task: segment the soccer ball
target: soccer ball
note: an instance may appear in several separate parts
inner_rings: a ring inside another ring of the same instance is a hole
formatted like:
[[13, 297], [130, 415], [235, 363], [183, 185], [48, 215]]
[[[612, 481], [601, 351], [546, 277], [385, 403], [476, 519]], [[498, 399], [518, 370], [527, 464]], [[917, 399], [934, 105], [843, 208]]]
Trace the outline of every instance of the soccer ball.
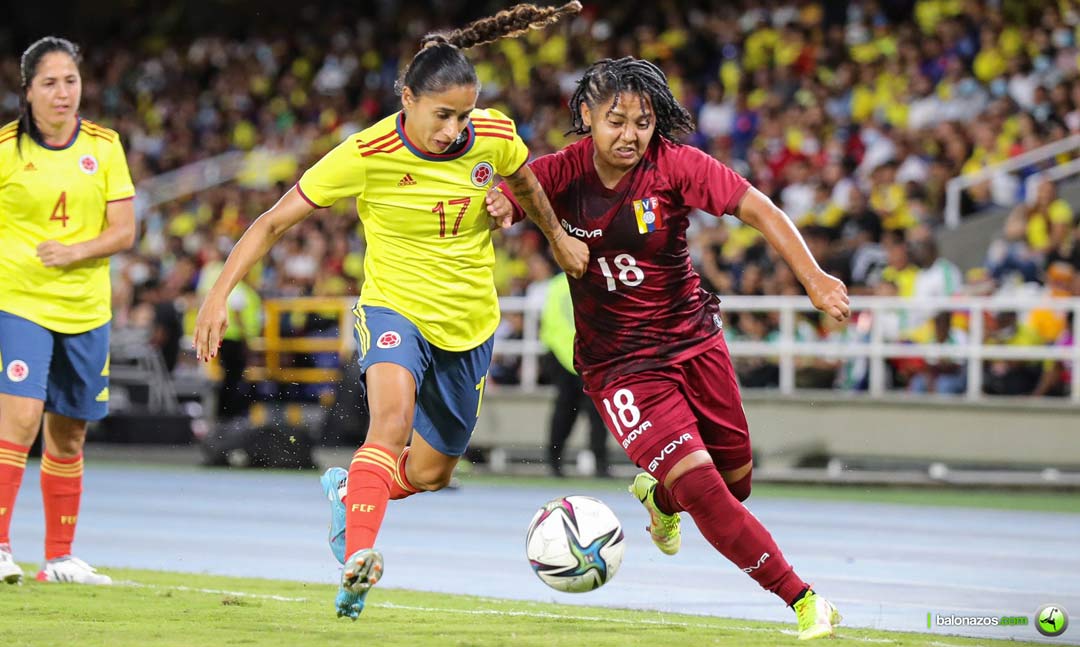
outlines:
[[612, 579], [620, 566], [625, 548], [624, 535], [620, 523], [614, 513], [602, 502], [594, 498], [583, 496], [568, 496], [552, 500], [539, 509], [530, 523], [526, 540], [526, 552], [533, 570], [544, 583], [558, 591], [574, 593], [594, 590]]

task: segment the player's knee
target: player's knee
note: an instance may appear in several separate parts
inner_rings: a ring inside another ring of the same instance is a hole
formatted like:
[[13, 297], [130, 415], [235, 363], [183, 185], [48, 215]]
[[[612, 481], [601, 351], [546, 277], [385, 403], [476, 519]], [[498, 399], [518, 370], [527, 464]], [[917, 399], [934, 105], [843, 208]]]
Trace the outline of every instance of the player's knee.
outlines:
[[42, 412], [40, 407], [11, 405], [5, 409], [0, 419], [0, 429], [5, 437], [20, 445], [29, 445], [34, 441], [41, 425]]
[[376, 413], [372, 411], [366, 442], [379, 445], [396, 455], [400, 455], [408, 441], [412, 426], [413, 418], [412, 411], [389, 409]]
[[752, 460], [734, 469], [721, 470], [720, 473], [728, 488], [731, 493], [738, 501], [743, 502], [750, 496], [753, 464]]
[[55, 453], [57, 458], [69, 458], [77, 456], [82, 450], [85, 443], [85, 429], [80, 433], [71, 433], [50, 439], [50, 453]]
[[729, 490], [737, 501], [743, 502], [747, 500], [751, 493], [751, 474], [747, 473], [745, 476], [733, 482], [727, 484]]
[[707, 452], [703, 450], [698, 450], [688, 454], [674, 464], [666, 474], [654, 474], [663, 483], [666, 488], [671, 489], [674, 485], [682, 476], [691, 471], [706, 466], [713, 466], [711, 458]]
[[439, 468], [419, 469], [416, 473], [409, 472], [409, 478], [410, 484], [414, 487], [422, 491], [437, 491], [445, 488], [450, 484], [453, 474], [453, 470], [447, 470]]

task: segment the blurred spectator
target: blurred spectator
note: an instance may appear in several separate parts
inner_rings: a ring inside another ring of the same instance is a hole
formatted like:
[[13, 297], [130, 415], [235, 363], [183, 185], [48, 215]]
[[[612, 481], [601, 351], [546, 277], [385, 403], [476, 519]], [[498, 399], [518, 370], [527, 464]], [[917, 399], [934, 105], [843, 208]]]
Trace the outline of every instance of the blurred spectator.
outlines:
[[149, 344], [160, 352], [167, 371], [171, 374], [177, 365], [181, 340], [183, 336], [182, 320], [175, 304], [175, 295], [169, 286], [161, 284], [155, 279], [150, 279], [141, 286], [141, 293], [134, 297], [142, 312], [135, 313], [132, 318], [135, 326], [150, 329]]
[[[961, 394], [967, 390], [967, 363], [953, 358], [940, 358], [921, 361], [922, 365], [913, 370], [907, 381], [908, 390], [916, 393]], [[936, 314], [932, 320], [932, 336], [928, 339], [914, 339], [921, 343], [928, 343], [959, 346], [967, 343], [966, 333], [953, 325], [953, 313], [947, 311]]]
[[548, 465], [553, 475], [563, 477], [562, 458], [564, 446], [572, 431], [579, 413], [585, 412], [589, 425], [589, 445], [595, 461], [595, 475], [603, 477], [610, 476], [607, 449], [608, 433], [600, 414], [596, 407], [583, 391], [583, 381], [574, 368], [573, 361], [573, 348], [575, 336], [574, 319], [568, 280], [565, 274], [560, 273], [547, 281], [547, 293], [541, 316], [539, 339], [550, 351], [548, 363], [553, 375], [552, 380], [557, 390], [549, 422]]

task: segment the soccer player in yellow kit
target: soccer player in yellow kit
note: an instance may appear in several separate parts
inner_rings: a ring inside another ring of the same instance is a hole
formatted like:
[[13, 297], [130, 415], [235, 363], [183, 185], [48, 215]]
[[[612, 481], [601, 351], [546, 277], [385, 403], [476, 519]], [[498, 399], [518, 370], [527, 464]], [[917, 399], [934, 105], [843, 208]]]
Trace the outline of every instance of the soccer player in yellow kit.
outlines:
[[581, 4], [574, 2], [555, 9], [522, 4], [449, 33], [428, 35], [399, 82], [403, 109], [344, 141], [306, 172], [276, 205], [257, 219], [236, 245], [198, 315], [195, 334], [196, 355], [205, 359], [216, 352], [227, 318], [226, 298], [234, 286], [285, 231], [317, 209], [354, 196], [366, 236], [365, 279], [356, 309], [356, 334], [368, 396], [371, 423], [364, 445], [355, 452], [349, 471], [334, 467], [323, 476], [323, 488], [332, 505], [331, 544], [337, 559], [344, 563], [341, 589], [335, 602], [339, 616], [359, 617], [367, 592], [382, 574], [383, 558], [374, 546], [388, 500], [445, 487], [466, 448], [478, 415], [500, 312], [492, 274], [494, 257], [484, 199], [497, 173], [503, 177], [528, 214], [549, 239], [556, 260], [571, 276], [580, 277], [588, 261], [586, 244], [564, 234], [526, 162], [528, 152], [511, 120], [495, 110], [476, 109], [479, 85], [475, 70], [461, 50], [550, 24], [563, 15], [580, 11]]
[[0, 424], [0, 578], [9, 583], [21, 582], [22, 572], [12, 557], [9, 534], [13, 507], [23, 476], [27, 455], [44, 418], [45, 437], [40, 479], [46, 520], [45, 563], [37, 575], [38, 581], [110, 584], [111, 580], [71, 554], [82, 490], [83, 458], [87, 421], [101, 419], [107, 414], [111, 304], [109, 256], [133, 245], [135, 234], [134, 189], [118, 133], [79, 117], [81, 85], [78, 47], [66, 40], [49, 36], [32, 44], [20, 58], [24, 106], [19, 120], [0, 128]]

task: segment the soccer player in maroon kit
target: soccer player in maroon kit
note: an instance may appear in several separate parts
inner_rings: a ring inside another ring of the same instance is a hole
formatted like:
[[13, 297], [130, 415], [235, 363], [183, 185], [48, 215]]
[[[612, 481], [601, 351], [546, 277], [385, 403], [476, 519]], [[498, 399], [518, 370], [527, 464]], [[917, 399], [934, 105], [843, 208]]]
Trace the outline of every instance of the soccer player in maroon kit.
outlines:
[[[662, 71], [648, 61], [630, 58], [600, 60], [586, 71], [570, 102], [574, 132], [588, 136], [558, 152], [530, 163], [566, 232], [588, 243], [591, 261], [582, 279], [570, 279], [576, 326], [575, 362], [588, 394], [605, 417], [610, 431], [636, 465], [645, 470], [630, 488], [650, 513], [652, 539], [663, 552], [674, 555], [680, 545], [679, 512], [687, 511], [709, 542], [764, 588], [776, 594], [797, 613], [800, 640], [832, 635], [840, 613], [795, 573], [764, 526], [741, 504], [750, 494], [752, 461], [749, 435], [736, 378], [723, 335], [717, 297], [703, 289], [690, 260], [687, 242], [688, 214], [695, 208], [717, 215], [732, 214], [760, 231], [791, 267], [816, 307], [840, 321], [850, 315], [846, 286], [819, 267], [790, 218], [734, 171], [696, 148], [676, 143], [673, 136], [693, 130], [692, 118], [674, 98]], [[505, 192], [492, 191], [488, 198], [489, 212], [496, 220], [525, 217]]]

